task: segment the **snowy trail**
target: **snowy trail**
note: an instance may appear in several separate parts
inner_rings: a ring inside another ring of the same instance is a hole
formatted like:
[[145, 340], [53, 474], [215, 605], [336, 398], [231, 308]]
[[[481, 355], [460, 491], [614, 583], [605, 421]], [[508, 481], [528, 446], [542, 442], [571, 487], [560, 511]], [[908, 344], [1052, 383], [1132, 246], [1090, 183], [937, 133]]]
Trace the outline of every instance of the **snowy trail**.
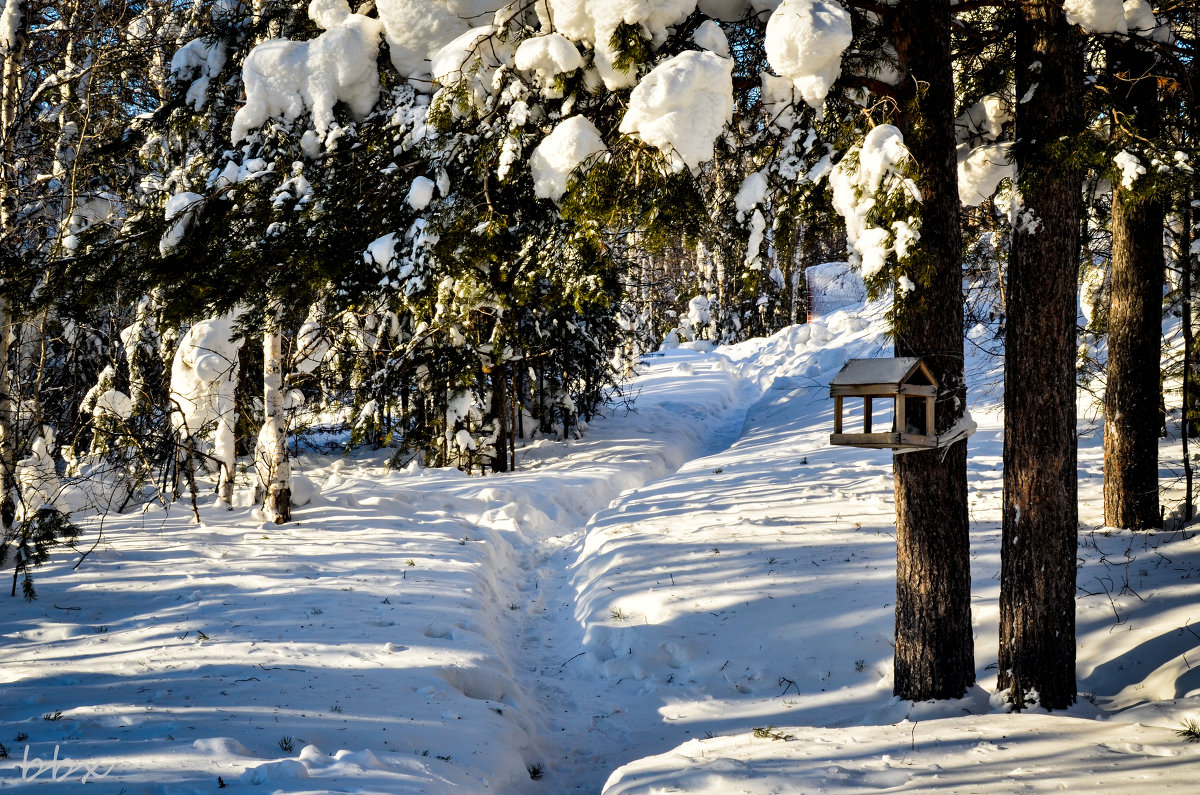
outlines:
[[[517, 679], [528, 692], [534, 693], [542, 708], [540, 745], [546, 756], [545, 774], [557, 791], [598, 792], [615, 765], [674, 746], [651, 703], [629, 692], [613, 692], [622, 686], [596, 676], [580, 658], [588, 654], [583, 630], [576, 618], [578, 592], [574, 580], [575, 564], [582, 552], [589, 528], [603, 512], [617, 510], [656, 488], [661, 476], [627, 491], [583, 525], [561, 535], [545, 539], [523, 551], [523, 567], [529, 574], [520, 589], [529, 603], [516, 637], [520, 660]], [[748, 407], [757, 394], [752, 384], [739, 384], [741, 398], [712, 415], [697, 417], [704, 432], [692, 458], [679, 464], [675, 471], [695, 460], [725, 450], [739, 438]], [[721, 361], [714, 365], [718, 371], [733, 369]], [[695, 372], [691, 364], [681, 365], [691, 373]]]

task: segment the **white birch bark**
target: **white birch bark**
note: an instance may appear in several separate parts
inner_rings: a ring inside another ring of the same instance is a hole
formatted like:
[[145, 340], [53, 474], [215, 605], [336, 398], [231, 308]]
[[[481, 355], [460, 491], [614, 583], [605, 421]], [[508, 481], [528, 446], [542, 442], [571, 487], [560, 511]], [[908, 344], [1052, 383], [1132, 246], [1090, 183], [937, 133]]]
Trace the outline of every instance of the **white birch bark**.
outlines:
[[282, 334], [279, 325], [279, 307], [273, 306], [267, 309], [264, 336], [264, 424], [258, 438], [258, 464], [266, 467], [262, 477], [265, 488], [264, 510], [274, 523], [281, 524], [291, 520], [290, 491], [290, 464], [288, 456], [283, 404]]
[[[0, 76], [0, 239], [13, 240], [19, 178], [16, 150], [23, 73], [22, 67], [28, 36], [28, 3], [23, 0], [8, 0], [0, 16], [0, 56], [3, 60]], [[7, 366], [11, 329], [10, 306], [6, 296], [0, 296], [0, 522], [6, 535], [11, 530], [15, 516], [16, 413], [10, 374]]]

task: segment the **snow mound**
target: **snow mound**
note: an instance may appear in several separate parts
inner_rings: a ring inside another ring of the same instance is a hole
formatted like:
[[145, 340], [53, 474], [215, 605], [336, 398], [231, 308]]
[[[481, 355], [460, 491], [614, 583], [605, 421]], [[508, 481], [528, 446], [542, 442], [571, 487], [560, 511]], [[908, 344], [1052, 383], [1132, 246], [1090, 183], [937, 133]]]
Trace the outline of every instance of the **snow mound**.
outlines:
[[711, 20], [707, 20], [699, 26], [693, 36], [693, 41], [700, 47], [710, 51], [719, 56], [728, 58], [730, 53], [728, 40], [724, 32], [718, 24]]

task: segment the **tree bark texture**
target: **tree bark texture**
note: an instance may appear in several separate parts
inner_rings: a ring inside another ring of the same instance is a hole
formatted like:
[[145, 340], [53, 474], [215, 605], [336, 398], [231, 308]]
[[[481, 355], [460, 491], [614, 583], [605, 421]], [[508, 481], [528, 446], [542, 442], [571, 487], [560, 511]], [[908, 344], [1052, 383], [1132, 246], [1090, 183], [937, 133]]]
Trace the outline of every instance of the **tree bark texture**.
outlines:
[[1081, 93], [1083, 74], [1081, 33], [1065, 22], [1061, 0], [1029, 0], [1021, 5], [1018, 23], [1016, 153], [1022, 207], [1017, 208], [1009, 264], [1006, 338], [1003, 515], [1000, 611], [999, 685], [1018, 711], [1036, 700], [1047, 709], [1063, 709], [1076, 701], [1075, 614], [1077, 519], [1076, 389], [1075, 384], [1076, 298], [1082, 200], [1082, 174], [1070, 150], [1083, 128]]
[[[897, 6], [892, 36], [907, 79], [902, 84], [898, 122], [916, 169], [915, 180], [922, 197], [918, 251], [900, 264], [920, 288], [896, 299], [895, 350], [897, 356], [921, 356], [941, 384], [936, 405], [938, 433], [945, 432], [963, 416], [966, 397], [963, 352], [963, 317], [961, 255], [954, 124], [954, 88], [951, 68], [949, 0], [915, 0]], [[906, 453], [894, 457], [897, 522], [897, 589], [895, 631], [894, 694], [910, 701], [961, 697], [976, 680], [970, 602], [969, 520], [967, 507], [966, 440], [945, 449]]]
[[[1138, 531], [1160, 526], [1158, 451], [1162, 389], [1160, 373], [1162, 308], [1165, 264], [1163, 251], [1164, 203], [1155, 193], [1155, 175], [1139, 176], [1130, 187], [1115, 184], [1113, 194], [1111, 292], [1105, 408], [1104, 524]], [[1124, 45], [1116, 65], [1125, 74], [1124, 93], [1116, 98], [1127, 124], [1135, 123], [1137, 135], [1154, 137], [1159, 111], [1154, 56], [1131, 42]]]

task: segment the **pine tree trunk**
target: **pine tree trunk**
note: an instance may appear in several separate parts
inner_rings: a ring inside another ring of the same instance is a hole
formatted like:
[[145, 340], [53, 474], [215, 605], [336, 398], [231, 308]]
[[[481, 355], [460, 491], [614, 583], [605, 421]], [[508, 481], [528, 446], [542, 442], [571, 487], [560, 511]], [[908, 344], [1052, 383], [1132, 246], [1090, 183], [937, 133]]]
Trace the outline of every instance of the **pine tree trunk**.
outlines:
[[509, 426], [508, 419], [507, 364], [496, 362], [491, 371], [491, 403], [490, 410], [495, 431], [495, 439], [494, 443], [495, 455], [492, 461], [493, 472], [509, 472]]
[[1114, 188], [1113, 209], [1112, 278], [1105, 412], [1104, 457], [1104, 522], [1108, 526], [1142, 530], [1161, 526], [1158, 474], [1159, 404], [1162, 395], [1160, 372], [1162, 297], [1164, 271], [1162, 240], [1164, 214], [1161, 202], [1118, 186]]
[[[1142, 530], [1161, 526], [1158, 474], [1159, 404], [1162, 398], [1160, 363], [1164, 260], [1162, 239], [1165, 215], [1163, 202], [1153, 194], [1156, 176], [1149, 174], [1139, 177], [1130, 188], [1115, 184], [1113, 192], [1112, 287], [1108, 324], [1109, 332], [1105, 417], [1104, 518], [1107, 526]], [[1130, 85], [1124, 96], [1116, 99], [1129, 111], [1126, 118], [1136, 122], [1138, 134], [1151, 138], [1157, 131], [1159, 110], [1156, 79], [1151, 72], [1156, 63], [1153, 55], [1127, 42], [1115, 62], [1118, 69], [1132, 76], [1145, 75]]]
[[16, 462], [17, 458], [16, 437], [16, 404], [13, 399], [11, 377], [8, 365], [9, 353], [9, 330], [11, 323], [7, 300], [0, 298], [0, 521], [5, 537], [10, 532], [14, 524], [16, 512], [15, 494], [16, 490]]
[[999, 685], [1019, 711], [1036, 698], [1046, 709], [1062, 709], [1075, 702], [1075, 614], [1077, 518], [1075, 343], [1077, 275], [1082, 211], [1082, 175], [1067, 150], [1083, 131], [1081, 93], [1083, 74], [1081, 34], [1064, 19], [1061, 0], [1029, 0], [1021, 6], [1017, 40], [1017, 82], [1016, 157], [1023, 205], [1017, 211], [1010, 258], [1006, 339], [1003, 516], [1000, 612]]
[[1182, 229], [1179, 250], [1179, 256], [1182, 267], [1181, 281], [1182, 301], [1182, 324], [1184, 345], [1182, 368], [1183, 375], [1182, 382], [1181, 436], [1182, 458], [1185, 477], [1185, 497], [1183, 517], [1185, 524], [1193, 519], [1193, 470], [1189, 445], [1192, 428], [1190, 423], [1192, 395], [1192, 375], [1194, 352], [1192, 298], [1192, 265], [1191, 242], [1192, 220], [1190, 190], [1183, 193]]
[[267, 514], [278, 525], [291, 520], [290, 488], [290, 471], [283, 409], [282, 354], [282, 336], [278, 321], [279, 310], [276, 306], [267, 310], [264, 334], [264, 425], [259, 444], [266, 447], [259, 455], [261, 460], [265, 459], [268, 465], [268, 474], [264, 507]]
[[[950, 0], [921, 0], [898, 5], [892, 35], [901, 64], [908, 73], [901, 89], [899, 123], [915, 165], [917, 185], [922, 195], [919, 248], [900, 267], [913, 270], [919, 289], [896, 300], [896, 356], [922, 356], [940, 383], [936, 407], [939, 434], [961, 419], [966, 401], [963, 354], [963, 319], [961, 254], [954, 126], [954, 91], [950, 55]], [[969, 523], [967, 507], [966, 440], [945, 449], [905, 453], [894, 457], [897, 540], [896, 646], [894, 668], [894, 694], [909, 701], [961, 697], [976, 680], [970, 605]]]

